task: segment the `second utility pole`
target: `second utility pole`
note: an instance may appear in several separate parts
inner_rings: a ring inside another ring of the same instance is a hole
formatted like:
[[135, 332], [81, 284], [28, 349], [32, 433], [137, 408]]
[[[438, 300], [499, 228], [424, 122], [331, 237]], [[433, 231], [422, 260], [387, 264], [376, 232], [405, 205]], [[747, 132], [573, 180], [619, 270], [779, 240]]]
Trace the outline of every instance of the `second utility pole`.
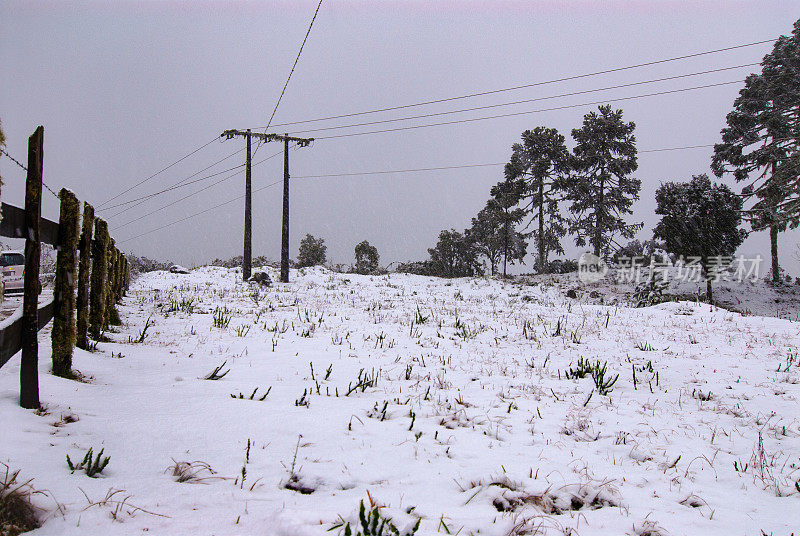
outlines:
[[288, 283], [289, 279], [289, 142], [288, 133], [284, 137], [284, 170], [283, 193], [282, 227], [281, 238], [281, 269], [280, 278], [281, 282]]
[[247, 128], [246, 139], [246, 159], [245, 194], [244, 236], [243, 255], [242, 269], [244, 281], [248, 281], [251, 275], [252, 243], [252, 221], [251, 180], [251, 131]]

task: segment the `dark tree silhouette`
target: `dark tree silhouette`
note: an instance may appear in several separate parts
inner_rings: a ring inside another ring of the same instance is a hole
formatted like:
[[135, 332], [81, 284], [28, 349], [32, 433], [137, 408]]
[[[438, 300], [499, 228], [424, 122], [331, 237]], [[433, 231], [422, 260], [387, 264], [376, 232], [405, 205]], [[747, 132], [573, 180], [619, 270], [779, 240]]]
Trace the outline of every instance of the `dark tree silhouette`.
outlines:
[[740, 229], [742, 200], [725, 185], [713, 185], [706, 174], [694, 176], [689, 183], [668, 182], [659, 187], [656, 193], [657, 207], [655, 213], [662, 216], [654, 231], [654, 237], [663, 241], [667, 251], [683, 257], [698, 257], [707, 281], [707, 297], [709, 302], [713, 304], [712, 281], [716, 261], [721, 257], [733, 255], [746, 236], [745, 230]]

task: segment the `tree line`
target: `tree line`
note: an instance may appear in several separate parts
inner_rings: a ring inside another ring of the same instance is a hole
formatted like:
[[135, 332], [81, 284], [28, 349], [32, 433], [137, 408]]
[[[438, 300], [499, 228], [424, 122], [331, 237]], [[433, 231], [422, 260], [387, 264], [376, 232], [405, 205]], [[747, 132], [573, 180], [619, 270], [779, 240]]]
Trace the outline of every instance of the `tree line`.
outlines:
[[[638, 167], [634, 122], [624, 121], [622, 110], [606, 105], [586, 114], [580, 127], [570, 131], [575, 146], [570, 152], [565, 143], [565, 137], [553, 128], [542, 126], [522, 132], [521, 141], [513, 145], [503, 180], [491, 188], [490, 197], [465, 231], [442, 230], [426, 261], [401, 264], [400, 271], [448, 277], [481, 275], [486, 265], [491, 274], [507, 274], [508, 264], [522, 263], [532, 245], [535, 271], [542, 273], [562, 270], [564, 262], [549, 262], [550, 254], [563, 255], [562, 241], [569, 233], [578, 247], [589, 246], [597, 257], [608, 258], [634, 246], [619, 241], [631, 240], [644, 224], [630, 221], [633, 203], [638, 200], [642, 182], [633, 176]], [[781, 36], [761, 62], [761, 72], [748, 76], [721, 133], [722, 142], [715, 144], [710, 168], [717, 178], [731, 174], [737, 183], [745, 183], [741, 193], [734, 193], [726, 184], [713, 184], [706, 174], [697, 174], [689, 182], [664, 182], [656, 192], [656, 214], [662, 217], [653, 231], [654, 246], [677, 256], [698, 257], [707, 277], [714, 257], [732, 256], [749, 232], [739, 228], [744, 217], [753, 232], [769, 231], [771, 244], [771, 272], [774, 283], [781, 280], [777, 243], [778, 233], [800, 225], [800, 59], [800, 19], [789, 36]]]
[[554, 266], [549, 260], [551, 254], [564, 254], [562, 240], [569, 232], [578, 246], [589, 245], [597, 256], [609, 256], [619, 244], [618, 239], [631, 239], [643, 224], [626, 222], [634, 202], [638, 200], [642, 182], [631, 175], [638, 169], [634, 122], [625, 122], [622, 110], [606, 105], [584, 115], [582, 126], [571, 131], [575, 146], [571, 152], [567, 147], [564, 136], [554, 128], [540, 126], [522, 133], [520, 142], [513, 144], [510, 158], [504, 169], [504, 180], [492, 187], [486, 204], [472, 221], [472, 226], [461, 233], [453, 229], [441, 231], [436, 247], [429, 249], [429, 260], [402, 265], [400, 270], [452, 277], [483, 274], [486, 265], [493, 276], [501, 270], [505, 277], [509, 265], [524, 262], [530, 244], [534, 249], [534, 268], [541, 273], [553, 271]]

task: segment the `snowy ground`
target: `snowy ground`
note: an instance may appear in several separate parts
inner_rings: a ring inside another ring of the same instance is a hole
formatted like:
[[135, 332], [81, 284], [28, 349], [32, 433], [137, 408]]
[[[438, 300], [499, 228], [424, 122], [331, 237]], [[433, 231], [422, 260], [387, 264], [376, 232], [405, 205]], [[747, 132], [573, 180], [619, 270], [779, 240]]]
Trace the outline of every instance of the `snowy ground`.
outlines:
[[[360, 500], [374, 500], [402, 531], [421, 517], [420, 534], [673, 534], [787, 534], [800, 529], [800, 382], [798, 324], [778, 318], [743, 315], [693, 302], [669, 303], [641, 310], [568, 299], [559, 285], [517, 285], [486, 279], [445, 280], [397, 274], [379, 277], [336, 274], [320, 268], [292, 273], [293, 283], [259, 291], [238, 282], [235, 270], [208, 267], [183, 275], [154, 272], [138, 278], [120, 309], [124, 325], [93, 353], [76, 350], [75, 367], [91, 380], [85, 384], [49, 375], [49, 327], [41, 332], [41, 394], [47, 411], [41, 415], [17, 407], [19, 357], [0, 369], [0, 459], [50, 493], [35, 500], [50, 512], [38, 534], [206, 534], [323, 535], [340, 518], [355, 520]], [[608, 374], [620, 377], [607, 396], [596, 392], [592, 378], [568, 379], [565, 372], [583, 358], [608, 362]], [[80, 459], [90, 446], [112, 456], [100, 479], [69, 472], [64, 456]], [[208, 464], [216, 472], [200, 472], [196, 482], [177, 482], [170, 466], [195, 460]], [[227, 328], [212, 326], [217, 306], [231, 312]], [[225, 361], [230, 373], [215, 381], [201, 379]], [[127, 343], [138, 338], [149, 317], [151, 324], [142, 343]], [[360, 373], [375, 382], [355, 389]]]

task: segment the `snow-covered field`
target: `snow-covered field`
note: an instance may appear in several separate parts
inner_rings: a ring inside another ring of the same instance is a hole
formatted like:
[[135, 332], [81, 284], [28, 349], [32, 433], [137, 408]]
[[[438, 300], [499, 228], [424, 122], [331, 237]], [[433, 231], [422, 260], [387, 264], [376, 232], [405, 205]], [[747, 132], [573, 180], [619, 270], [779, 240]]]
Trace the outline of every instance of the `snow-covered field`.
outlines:
[[[341, 518], [355, 522], [360, 500], [385, 506], [379, 510], [402, 531], [421, 519], [418, 534], [638, 534], [788, 534], [800, 531], [800, 392], [799, 324], [771, 317], [747, 316], [686, 301], [641, 309], [596, 305], [567, 298], [559, 286], [514, 284], [488, 279], [446, 280], [407, 275], [367, 276], [336, 274], [321, 268], [292, 273], [293, 283], [262, 290], [240, 283], [235, 270], [207, 267], [182, 275], [154, 272], [136, 279], [120, 310], [124, 324], [92, 353], [76, 350], [75, 367], [91, 380], [85, 384], [49, 375], [49, 327], [41, 332], [41, 394], [47, 411], [41, 415], [17, 407], [19, 358], [0, 369], [0, 460], [50, 494], [34, 498], [49, 514], [38, 534], [324, 535]], [[620, 375], [608, 394], [597, 392], [591, 374], [573, 380], [566, 376], [580, 358], [607, 363], [606, 377]], [[79, 460], [90, 446], [112, 457], [99, 479], [68, 471], [65, 455]], [[191, 461], [197, 478], [178, 483], [173, 467]], [[222, 363], [227, 374], [215, 381], [202, 379]], [[150, 324], [141, 343], [135, 342], [149, 318]]]

